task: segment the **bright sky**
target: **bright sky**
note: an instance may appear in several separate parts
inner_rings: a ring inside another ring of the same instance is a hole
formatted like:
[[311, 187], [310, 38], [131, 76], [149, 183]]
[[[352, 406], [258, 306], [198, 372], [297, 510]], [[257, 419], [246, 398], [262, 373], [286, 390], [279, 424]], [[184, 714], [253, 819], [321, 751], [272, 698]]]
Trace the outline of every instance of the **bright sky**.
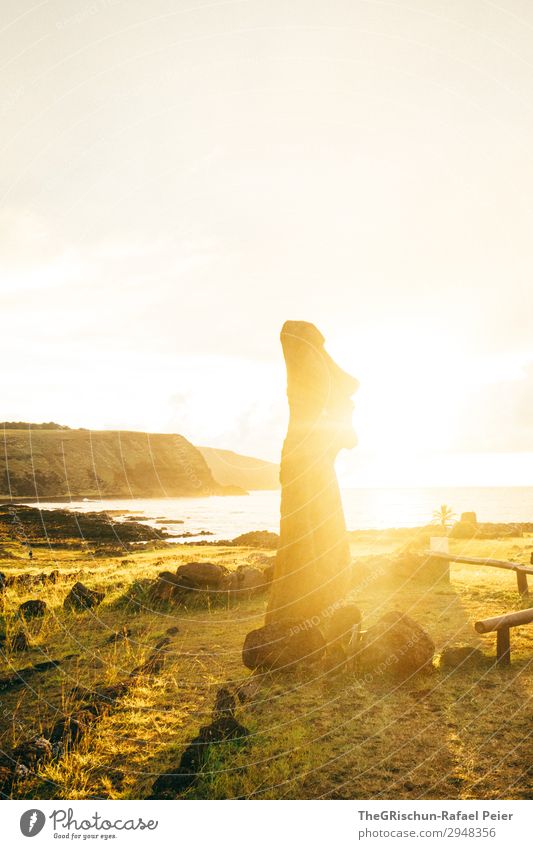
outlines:
[[3, 0], [0, 30], [0, 206], [2, 314], [1, 335], [0, 419], [60, 422], [74, 426], [180, 432], [195, 442], [277, 459], [286, 424], [283, 366], [278, 336], [285, 318], [314, 321], [325, 335], [331, 354], [361, 381], [354, 419], [361, 444], [341, 461], [343, 479], [355, 484], [533, 484], [533, 162], [533, 8], [529, 0], [323, 0], [127, 0]]

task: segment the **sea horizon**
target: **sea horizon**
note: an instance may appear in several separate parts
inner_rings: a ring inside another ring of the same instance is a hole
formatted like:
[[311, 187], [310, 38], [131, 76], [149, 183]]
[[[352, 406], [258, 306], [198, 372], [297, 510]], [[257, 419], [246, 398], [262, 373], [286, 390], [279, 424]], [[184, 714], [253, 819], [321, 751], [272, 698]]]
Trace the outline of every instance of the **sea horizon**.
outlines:
[[[188, 541], [207, 538], [212, 540], [229, 539], [252, 530], [278, 531], [280, 490], [255, 490], [246, 495], [217, 495], [201, 497], [93, 498], [62, 500], [41, 500], [18, 499], [13, 503], [37, 505], [43, 509], [66, 509], [84, 512], [111, 512], [120, 519], [137, 516], [151, 526], [164, 528], [178, 540], [186, 533]], [[341, 489], [346, 523], [348, 531], [416, 527], [432, 524], [433, 512], [446, 503], [458, 519], [462, 512], [475, 512], [479, 522], [508, 523], [521, 523], [533, 521], [533, 486], [489, 487], [458, 486], [454, 487], [353, 487]]]

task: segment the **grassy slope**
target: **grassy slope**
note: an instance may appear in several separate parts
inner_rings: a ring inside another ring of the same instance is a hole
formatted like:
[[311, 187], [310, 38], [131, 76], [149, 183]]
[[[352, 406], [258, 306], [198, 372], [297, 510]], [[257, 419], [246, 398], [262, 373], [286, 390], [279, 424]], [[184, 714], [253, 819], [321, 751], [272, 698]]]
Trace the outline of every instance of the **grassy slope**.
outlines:
[[182, 436], [170, 434], [154, 434], [114, 431], [54, 430], [25, 429], [21, 430], [6, 430], [0, 458], [0, 497], [39, 497], [43, 500], [53, 498], [115, 496], [132, 497], [158, 497], [188, 495], [203, 495], [221, 491], [201, 453]]
[[197, 446], [209, 466], [216, 480], [220, 483], [226, 485], [238, 485], [247, 490], [273, 490], [279, 488], [279, 465], [260, 459], [243, 455], [227, 450]]
[[[519, 798], [533, 794], [532, 757], [533, 627], [512, 631], [513, 664], [508, 671], [488, 667], [449, 674], [442, 671], [396, 686], [382, 676], [365, 683], [345, 673], [333, 677], [321, 669], [266, 678], [254, 703], [241, 707], [238, 718], [253, 732], [249, 745], [237, 749], [230, 744], [214, 747], [204, 774], [186, 796], [213, 798], [248, 797], [261, 798]], [[183, 747], [209, 719], [215, 690], [223, 682], [248, 676], [239, 658], [245, 633], [262, 622], [265, 597], [204, 610], [131, 613], [114, 603], [136, 578], [151, 576], [187, 560], [204, 559], [232, 565], [261, 556], [257, 550], [189, 547], [124, 555], [124, 559], [97, 559], [73, 552], [37, 550], [34, 562], [0, 561], [4, 573], [58, 569], [67, 574], [82, 568], [81, 581], [108, 589], [107, 598], [96, 614], [66, 614], [60, 605], [74, 578], [28, 592], [7, 591], [7, 610], [12, 610], [27, 597], [44, 597], [52, 609], [30, 653], [7, 656], [3, 672], [51, 657], [77, 652], [80, 658], [35, 678], [28, 687], [2, 696], [2, 749], [8, 749], [47, 725], [57, 712], [70, 709], [68, 690], [77, 683], [120, 681], [142, 660], [169, 626], [179, 625], [166, 668], [157, 677], [138, 682], [113, 712], [93, 726], [80, 746], [15, 789], [17, 796], [71, 798], [138, 798], [148, 795], [155, 775], [177, 763]], [[452, 569], [452, 584], [436, 591], [422, 585], [388, 588], [364, 581], [353, 593], [369, 624], [391, 606], [408, 612], [428, 629], [440, 650], [446, 643], [465, 642], [481, 646], [490, 657], [496, 652], [494, 634], [479, 638], [472, 629], [473, 620], [521, 607], [512, 573], [468, 566]], [[454, 552], [528, 560], [533, 538], [452, 544]], [[110, 633], [124, 624], [133, 629], [131, 640], [113, 645], [104, 644]], [[394, 538], [372, 549], [372, 554], [395, 548]], [[368, 543], [353, 541], [353, 554], [368, 553]]]

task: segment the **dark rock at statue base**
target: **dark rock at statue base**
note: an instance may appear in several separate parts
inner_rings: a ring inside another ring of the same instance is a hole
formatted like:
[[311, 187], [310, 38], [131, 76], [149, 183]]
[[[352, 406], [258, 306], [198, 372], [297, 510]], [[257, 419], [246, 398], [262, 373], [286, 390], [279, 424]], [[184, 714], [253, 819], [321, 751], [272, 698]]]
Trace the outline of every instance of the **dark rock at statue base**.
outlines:
[[268, 590], [268, 581], [263, 570], [253, 567], [245, 567], [238, 570], [229, 576], [230, 580], [230, 588], [236, 598], [240, 596], [249, 596]]
[[250, 632], [245, 639], [242, 656], [244, 665], [250, 669], [275, 670], [282, 670], [290, 668], [297, 664], [309, 665], [321, 659], [325, 653], [326, 644], [320, 629], [310, 623], [300, 623], [291, 620], [275, 622]]
[[354, 632], [358, 631], [361, 623], [361, 613], [359, 609], [355, 604], [349, 603], [340, 605], [334, 609], [330, 616], [326, 620], [326, 632], [328, 641], [328, 645], [337, 643], [346, 644], [350, 643], [355, 635]]
[[80, 582], [76, 582], [67, 596], [64, 601], [64, 605], [65, 609], [84, 610], [98, 606], [104, 598], [106, 593], [90, 589]]
[[486, 657], [480, 649], [471, 645], [447, 646], [442, 652], [440, 656], [440, 668], [451, 669], [457, 668], [468, 669], [476, 666], [486, 661]]
[[361, 672], [376, 677], [386, 675], [403, 680], [418, 672], [430, 669], [435, 650], [433, 640], [417, 622], [405, 614], [390, 610], [365, 632], [359, 657], [359, 661]]
[[262, 567], [266, 582], [271, 585], [274, 577], [274, 562], [266, 564]]
[[38, 599], [32, 599], [21, 604], [18, 609], [18, 615], [26, 619], [39, 618], [44, 616], [47, 610], [47, 606], [45, 601]]

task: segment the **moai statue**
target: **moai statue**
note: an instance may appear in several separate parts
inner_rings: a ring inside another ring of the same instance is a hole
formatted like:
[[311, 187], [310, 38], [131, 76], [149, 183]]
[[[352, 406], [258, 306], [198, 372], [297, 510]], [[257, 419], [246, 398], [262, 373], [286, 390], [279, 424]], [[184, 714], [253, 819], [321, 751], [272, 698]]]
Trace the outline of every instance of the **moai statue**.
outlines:
[[357, 380], [346, 373], [336, 364], [324, 349], [324, 338], [314, 325], [299, 321], [287, 321], [282, 328], [281, 340], [287, 371], [287, 392], [290, 414], [288, 429], [282, 452], [280, 474], [281, 496], [280, 543], [275, 564], [274, 579], [266, 616], [266, 625], [288, 620], [318, 624], [326, 619], [347, 594], [350, 579], [351, 561], [343, 511], [334, 463], [340, 448], [353, 448], [357, 441], [351, 422], [353, 403], [350, 399], [359, 386]]

